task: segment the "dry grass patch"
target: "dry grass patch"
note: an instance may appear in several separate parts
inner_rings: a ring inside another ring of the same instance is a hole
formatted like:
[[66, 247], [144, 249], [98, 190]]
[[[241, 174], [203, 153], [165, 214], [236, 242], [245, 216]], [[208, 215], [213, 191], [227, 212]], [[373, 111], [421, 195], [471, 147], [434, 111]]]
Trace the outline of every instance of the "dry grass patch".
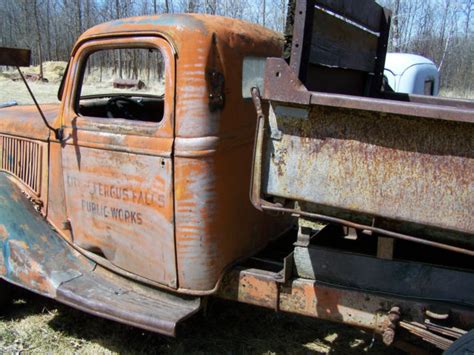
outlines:
[[[12, 101], [16, 101], [20, 105], [27, 105], [34, 104], [24, 84], [20, 81], [0, 80], [0, 103]], [[57, 94], [59, 84], [55, 83], [28, 82], [37, 100], [40, 104], [53, 103], [58, 103]]]
[[378, 339], [369, 350], [372, 335], [350, 327], [298, 316], [273, 312], [265, 309], [219, 300], [211, 300], [206, 315], [199, 314], [185, 322], [179, 330], [179, 337], [174, 339], [91, 316], [44, 298], [24, 292], [0, 318], [0, 353], [95, 353], [107, 354], [114, 353], [212, 354], [324, 354], [328, 353], [347, 354], [369, 353], [374, 354], [400, 354], [396, 349], [385, 347]]
[[467, 91], [459, 90], [455, 90], [441, 89], [439, 95], [443, 97], [454, 98], [473, 100], [474, 100], [474, 91], [465, 90]]

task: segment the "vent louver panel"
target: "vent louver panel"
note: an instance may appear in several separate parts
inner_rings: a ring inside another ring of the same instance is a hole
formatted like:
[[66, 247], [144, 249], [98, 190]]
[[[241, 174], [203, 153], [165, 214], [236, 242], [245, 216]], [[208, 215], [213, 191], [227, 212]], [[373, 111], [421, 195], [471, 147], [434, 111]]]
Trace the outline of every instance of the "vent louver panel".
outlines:
[[41, 174], [42, 148], [38, 143], [19, 138], [0, 135], [0, 169], [9, 173], [16, 177], [27, 186], [37, 195], [39, 196], [41, 188]]

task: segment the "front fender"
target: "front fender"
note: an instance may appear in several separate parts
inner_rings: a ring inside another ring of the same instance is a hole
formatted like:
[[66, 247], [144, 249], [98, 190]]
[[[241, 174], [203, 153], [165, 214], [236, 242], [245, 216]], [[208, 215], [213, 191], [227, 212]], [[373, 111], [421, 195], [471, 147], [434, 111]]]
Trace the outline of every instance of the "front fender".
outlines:
[[55, 298], [57, 289], [62, 283], [77, 277], [92, 270], [95, 264], [70, 247], [52, 228], [36, 210], [28, 199], [6, 173], [0, 173], [0, 277], [7, 281], [43, 295]]
[[5, 173], [0, 173], [0, 278], [17, 285], [92, 314], [167, 335], [175, 335], [177, 324], [199, 310], [201, 306], [201, 298], [176, 295], [157, 289], [138, 284], [102, 268], [78, 252], [61, 237], [34, 208], [28, 199]]

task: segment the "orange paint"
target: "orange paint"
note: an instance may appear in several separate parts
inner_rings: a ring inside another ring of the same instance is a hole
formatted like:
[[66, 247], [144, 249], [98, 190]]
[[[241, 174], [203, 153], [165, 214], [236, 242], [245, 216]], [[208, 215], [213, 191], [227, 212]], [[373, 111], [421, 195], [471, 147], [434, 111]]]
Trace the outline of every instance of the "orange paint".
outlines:
[[[226, 268], [238, 259], [250, 255], [265, 245], [272, 235], [267, 217], [253, 208], [248, 200], [255, 121], [253, 104], [241, 96], [242, 65], [243, 57], [280, 55], [282, 38], [269, 30], [237, 20], [201, 15], [164, 15], [120, 20], [94, 27], [83, 34], [75, 47], [66, 80], [60, 114], [53, 125], [64, 125], [65, 142], [61, 150], [54, 149], [55, 162], [51, 161], [50, 174], [58, 182], [62, 171], [64, 192], [50, 190], [51, 198], [64, 208], [51, 207], [51, 217], [55, 225], [60, 227], [60, 219], [71, 220], [72, 240], [77, 246], [99, 254], [113, 264], [154, 284], [173, 288], [186, 293], [209, 293], [214, 291]], [[110, 125], [102, 119], [77, 116], [74, 107], [77, 77], [84, 58], [93, 50], [118, 46], [135, 47], [151, 46], [160, 48], [166, 65], [164, 119], [159, 123], [134, 124], [126, 128]], [[213, 89], [208, 80], [211, 71], [222, 73], [224, 80], [225, 103], [222, 109], [211, 112], [209, 94]], [[147, 206], [128, 198], [115, 198], [116, 191], [128, 194], [145, 186], [148, 196], [160, 194], [160, 205]], [[112, 206], [139, 213], [143, 223], [130, 226], [109, 218]]]

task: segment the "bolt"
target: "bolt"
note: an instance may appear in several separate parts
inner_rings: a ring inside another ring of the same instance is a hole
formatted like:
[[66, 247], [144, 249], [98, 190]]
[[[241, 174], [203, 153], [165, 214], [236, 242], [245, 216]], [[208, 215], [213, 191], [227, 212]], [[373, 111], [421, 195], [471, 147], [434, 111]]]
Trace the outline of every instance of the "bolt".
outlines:
[[395, 336], [395, 330], [389, 327], [384, 330], [382, 337], [384, 344], [388, 346], [392, 344], [394, 340]]

